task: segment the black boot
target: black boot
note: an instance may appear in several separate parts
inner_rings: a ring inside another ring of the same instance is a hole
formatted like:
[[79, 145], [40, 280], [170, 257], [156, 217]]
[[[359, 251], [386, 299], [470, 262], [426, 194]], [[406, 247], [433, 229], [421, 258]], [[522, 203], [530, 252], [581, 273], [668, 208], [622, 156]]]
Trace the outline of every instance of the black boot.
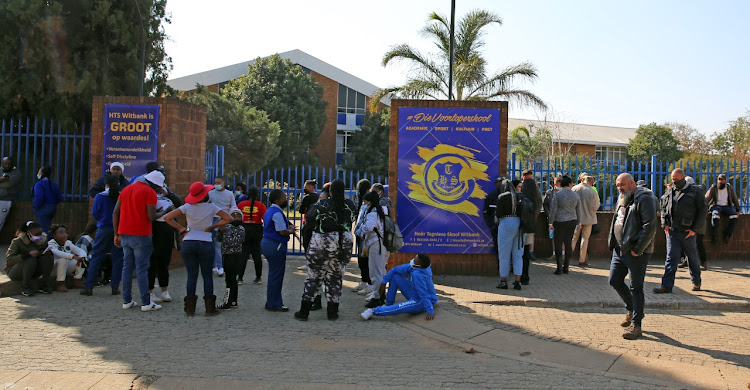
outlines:
[[561, 275], [562, 273], [563, 266], [562, 265], [562, 260], [560, 257], [556, 257], [556, 266], [557, 264], [556, 271], [553, 273], [556, 275]]
[[329, 302], [328, 301], [327, 308], [327, 318], [330, 320], [336, 320], [339, 318], [338, 311], [339, 307], [339, 303]]
[[294, 313], [294, 318], [301, 321], [307, 321], [308, 319], [309, 313], [313, 304], [313, 302], [303, 300], [302, 302], [301, 300], [301, 307], [299, 311]]
[[522, 273], [521, 282], [524, 285], [528, 285], [530, 280], [529, 275], [529, 268], [531, 260], [530, 247], [529, 245], [524, 245], [524, 252], [522, 257], [523, 261], [523, 269]]
[[230, 292], [228, 288], [227, 290], [226, 288], [224, 297], [218, 306], [216, 306], [216, 309], [221, 310], [227, 310], [231, 309], [231, 306], [229, 302]]
[[195, 313], [197, 301], [198, 297], [196, 296], [186, 296], [184, 299], [184, 310], [187, 316], [193, 316]]
[[322, 309], [322, 299], [321, 295], [316, 295], [313, 302], [312, 301], [312, 306], [310, 307], [310, 311], [316, 311]]

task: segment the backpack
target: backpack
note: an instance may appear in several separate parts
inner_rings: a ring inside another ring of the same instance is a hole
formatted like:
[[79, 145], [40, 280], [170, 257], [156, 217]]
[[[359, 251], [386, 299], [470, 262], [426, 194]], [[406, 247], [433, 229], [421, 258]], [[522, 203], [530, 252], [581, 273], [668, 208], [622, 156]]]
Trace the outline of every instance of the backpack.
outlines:
[[517, 194], [518, 201], [517, 208], [516, 206], [518, 216], [520, 217], [520, 229], [522, 233], [536, 233], [536, 212], [534, 204], [532, 200], [525, 197], [519, 193]]
[[393, 220], [390, 216], [386, 215], [384, 219], [384, 226], [385, 234], [381, 238], [380, 233], [376, 232], [381, 239], [385, 247], [388, 251], [392, 253], [396, 252], [401, 249], [404, 245], [403, 236], [397, 224]]
[[322, 233], [335, 232], [344, 232], [344, 227], [340, 220], [341, 219], [333, 209], [331, 201], [322, 201], [317, 204], [316, 208], [315, 231]]

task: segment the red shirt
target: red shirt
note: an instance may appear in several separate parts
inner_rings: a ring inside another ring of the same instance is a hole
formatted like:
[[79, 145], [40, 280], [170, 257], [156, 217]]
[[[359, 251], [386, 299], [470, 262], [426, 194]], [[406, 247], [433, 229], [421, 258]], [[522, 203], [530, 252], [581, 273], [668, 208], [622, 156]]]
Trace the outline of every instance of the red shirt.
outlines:
[[123, 235], [152, 236], [152, 222], [149, 218], [147, 210], [148, 205], [156, 205], [157, 201], [157, 193], [148, 185], [141, 182], [137, 182], [127, 186], [121, 192], [119, 198], [120, 204], [120, 214], [119, 225], [117, 233]]
[[243, 212], [243, 223], [249, 223], [262, 224], [264, 215], [266, 211], [266, 207], [263, 203], [259, 201], [255, 201], [253, 206], [252, 215], [252, 221], [251, 218], [251, 204], [254, 203], [250, 200], [246, 200], [241, 202], [236, 206]]

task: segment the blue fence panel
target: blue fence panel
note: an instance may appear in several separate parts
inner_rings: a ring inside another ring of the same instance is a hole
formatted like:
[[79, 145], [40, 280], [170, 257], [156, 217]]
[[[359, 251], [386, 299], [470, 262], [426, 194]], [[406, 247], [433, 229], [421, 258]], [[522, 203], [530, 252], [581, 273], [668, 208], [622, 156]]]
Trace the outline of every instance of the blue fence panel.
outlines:
[[19, 199], [24, 200], [30, 199], [33, 186], [36, 181], [36, 174], [42, 166], [49, 165], [53, 167], [52, 180], [58, 184], [65, 200], [70, 201], [88, 201], [88, 196], [87, 192], [89, 180], [90, 145], [90, 124], [73, 125], [65, 128], [60, 124], [46, 118], [19, 118], [3, 119], [0, 129], [0, 154], [4, 157], [10, 157], [14, 159], [17, 167], [23, 176], [21, 187], [19, 191]]

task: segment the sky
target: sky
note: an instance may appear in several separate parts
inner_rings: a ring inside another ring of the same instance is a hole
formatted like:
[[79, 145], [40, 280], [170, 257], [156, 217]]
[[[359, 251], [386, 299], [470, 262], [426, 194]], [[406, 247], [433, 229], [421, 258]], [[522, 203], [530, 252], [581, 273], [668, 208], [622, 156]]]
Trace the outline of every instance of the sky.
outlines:
[[[620, 1], [582, 0], [456, 0], [456, 20], [472, 9], [484, 9], [500, 14], [503, 24], [486, 27], [484, 54], [491, 72], [526, 61], [535, 65], [539, 75], [538, 81], [517, 85], [533, 92], [549, 104], [548, 119], [577, 123], [634, 128], [642, 124], [672, 122], [686, 123], [707, 134], [727, 129], [728, 122], [746, 114], [750, 105], [750, 1], [642, 0]], [[434, 52], [434, 44], [418, 34], [432, 11], [450, 16], [451, 0], [382, 0], [378, 1], [328, 0], [311, 1], [171, 0], [166, 5], [172, 21], [165, 27], [170, 39], [166, 44], [167, 53], [173, 60], [172, 79], [290, 50], [299, 49], [379, 87], [399, 85], [405, 81], [409, 67], [401, 62], [381, 66], [382, 55], [393, 45], [407, 43], [424, 53]], [[540, 119], [546, 114], [511, 104], [510, 118]]]

